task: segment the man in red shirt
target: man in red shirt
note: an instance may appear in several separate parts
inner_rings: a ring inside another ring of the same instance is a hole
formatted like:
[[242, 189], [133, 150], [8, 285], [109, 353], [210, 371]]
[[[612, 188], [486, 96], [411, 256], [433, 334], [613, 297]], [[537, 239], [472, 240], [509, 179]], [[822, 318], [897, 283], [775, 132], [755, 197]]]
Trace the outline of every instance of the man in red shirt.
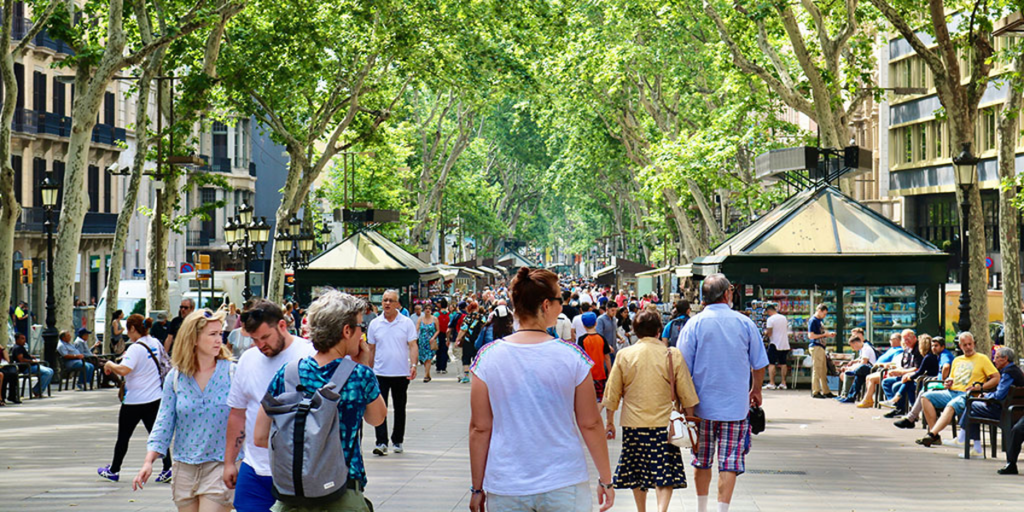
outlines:
[[448, 353], [447, 335], [450, 319], [448, 303], [447, 299], [441, 298], [437, 304], [438, 330], [437, 347], [435, 363], [436, 370], [440, 374], [446, 374], [448, 361], [449, 360]]

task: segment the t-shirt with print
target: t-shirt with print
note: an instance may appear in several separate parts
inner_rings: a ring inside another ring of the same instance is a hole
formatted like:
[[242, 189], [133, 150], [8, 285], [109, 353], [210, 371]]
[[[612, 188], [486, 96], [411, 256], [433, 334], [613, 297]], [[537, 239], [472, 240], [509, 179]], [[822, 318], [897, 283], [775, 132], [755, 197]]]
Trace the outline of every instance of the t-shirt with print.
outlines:
[[966, 391], [967, 388], [977, 382], [984, 382], [993, 374], [999, 373], [990, 359], [986, 356], [979, 353], [976, 353], [970, 357], [962, 355], [953, 360], [950, 375], [953, 381], [952, 390], [957, 391]]
[[489, 493], [510, 496], [522, 496], [543, 493], [589, 481], [587, 466], [574, 416], [575, 389], [587, 379], [593, 362], [577, 344], [556, 339], [534, 344], [511, 343], [500, 339], [481, 349], [471, 368], [476, 377], [486, 383], [493, 419], [493, 427], [489, 445], [487, 469], [482, 488]]
[[[124, 404], [146, 404], [160, 399], [162, 395], [159, 368], [149, 352], [158, 357], [163, 350], [162, 343], [150, 336], [143, 336], [127, 348], [122, 358], [121, 364], [133, 370], [125, 376], [125, 395]], [[146, 349], [147, 345], [150, 351]]]
[[[373, 371], [364, 365], [357, 364], [340, 392], [340, 398], [338, 406], [339, 422], [339, 430], [344, 456], [349, 469], [348, 478], [353, 481], [359, 481], [364, 487], [367, 482], [365, 467], [359, 444], [362, 422], [366, 406], [376, 400], [380, 393], [377, 379]], [[307, 357], [299, 361], [299, 383], [306, 388], [306, 395], [311, 397], [315, 391], [328, 383], [342, 360], [336, 359], [321, 367], [313, 357]], [[267, 390], [272, 396], [278, 396], [285, 392], [284, 371], [283, 366], [273, 378]]]
[[287, 363], [304, 358], [316, 352], [309, 340], [298, 337], [292, 337], [292, 343], [284, 350], [272, 358], [268, 358], [258, 349], [245, 351], [239, 360], [227, 402], [232, 409], [246, 409], [244, 463], [248, 464], [259, 476], [271, 476], [268, 449], [254, 446], [254, 426], [261, 406], [260, 402], [264, 397], [270, 383], [277, 371]]
[[605, 354], [609, 354], [610, 350], [601, 335], [595, 333], [591, 334], [587, 333], [579, 337], [577, 343], [588, 355], [594, 364], [591, 370], [591, 375], [594, 380], [607, 380], [607, 375], [604, 364]]
[[369, 324], [367, 336], [367, 343], [375, 346], [373, 371], [377, 375], [385, 377], [406, 377], [410, 375], [410, 367], [418, 362], [409, 360], [409, 342], [416, 342], [418, 338], [416, 327], [408, 317], [398, 314], [393, 321], [388, 321], [385, 315], [380, 315]]

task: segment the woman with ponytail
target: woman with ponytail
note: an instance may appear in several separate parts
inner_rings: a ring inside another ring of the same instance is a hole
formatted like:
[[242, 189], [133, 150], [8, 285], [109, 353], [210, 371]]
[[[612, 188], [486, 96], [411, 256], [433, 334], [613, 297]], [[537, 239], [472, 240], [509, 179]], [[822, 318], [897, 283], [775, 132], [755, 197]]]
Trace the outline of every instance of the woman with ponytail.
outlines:
[[593, 363], [578, 346], [547, 334], [547, 328], [554, 326], [562, 309], [562, 299], [556, 274], [544, 269], [530, 269], [523, 267], [510, 284], [514, 314], [519, 326], [518, 330], [483, 347], [472, 364], [470, 444], [471, 482], [470, 511], [487, 511], [580, 512], [593, 510], [586, 458], [578, 439], [577, 431], [582, 435], [598, 472], [597, 495], [601, 511], [609, 510], [615, 500], [604, 425], [599, 413], [590, 369]]
[[[147, 432], [151, 431], [159, 410], [162, 394], [162, 381], [166, 366], [167, 356], [162, 344], [156, 339], [148, 334], [153, 321], [138, 314], [132, 314], [126, 321], [127, 334], [132, 343], [126, 350], [119, 364], [109, 360], [103, 367], [104, 374], [115, 374], [124, 378], [122, 402], [118, 416], [118, 432], [112, 464], [97, 469], [98, 475], [117, 483], [123, 460], [127, 452], [130, 439], [139, 422], [143, 422]], [[157, 478], [157, 482], [169, 482], [171, 478], [171, 457], [169, 451], [163, 458], [163, 470]]]

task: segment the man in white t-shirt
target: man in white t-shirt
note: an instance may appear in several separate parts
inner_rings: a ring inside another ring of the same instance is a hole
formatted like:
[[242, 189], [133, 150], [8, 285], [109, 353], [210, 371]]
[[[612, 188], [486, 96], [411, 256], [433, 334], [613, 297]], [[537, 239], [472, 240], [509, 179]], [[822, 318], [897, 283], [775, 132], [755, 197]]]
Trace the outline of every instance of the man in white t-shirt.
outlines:
[[768, 372], [769, 380], [763, 389], [776, 389], [774, 382], [776, 366], [781, 367], [781, 380], [777, 388], [783, 390], [787, 389], [786, 382], [788, 371], [788, 357], [790, 353], [788, 319], [783, 315], [777, 312], [777, 306], [773, 304], [768, 304], [765, 309], [768, 315], [765, 334], [770, 343], [767, 353], [769, 361]]
[[572, 340], [577, 339], [587, 331], [582, 323], [582, 315], [587, 312], [591, 311], [592, 307], [592, 303], [587, 303], [581, 302], [579, 308], [580, 314], [576, 315], [571, 321], [572, 333]]
[[[373, 369], [377, 377], [381, 394], [386, 404], [389, 399], [389, 394], [393, 395], [394, 415], [395, 424], [391, 437], [394, 453], [402, 453], [406, 418], [407, 395], [409, 382], [415, 378], [417, 372], [418, 344], [416, 328], [409, 318], [399, 314], [400, 305], [398, 291], [388, 290], [382, 295], [382, 313], [370, 323], [367, 332], [367, 340], [373, 355]], [[383, 456], [387, 454], [388, 444], [387, 420], [375, 428], [376, 445], [373, 451], [374, 455]]]
[[865, 342], [863, 338], [858, 334], [854, 334], [849, 341], [850, 347], [853, 351], [855, 355], [854, 359], [839, 370], [840, 376], [844, 381], [852, 378], [853, 381], [848, 392], [845, 396], [838, 397], [837, 400], [844, 403], [853, 403], [860, 387], [864, 382], [876, 360], [877, 356], [873, 347]]
[[[234, 506], [239, 511], [268, 511], [275, 503], [268, 449], [257, 447], [254, 443], [254, 428], [261, 401], [277, 371], [286, 364], [314, 354], [315, 350], [308, 340], [289, 334], [283, 309], [268, 300], [259, 300], [241, 315], [243, 334], [251, 337], [253, 346], [258, 350], [246, 350], [238, 361], [227, 403], [231, 410], [228, 420], [223, 480], [228, 487], [235, 489]], [[236, 461], [244, 445], [244, 460], [238, 468], [229, 461]]]

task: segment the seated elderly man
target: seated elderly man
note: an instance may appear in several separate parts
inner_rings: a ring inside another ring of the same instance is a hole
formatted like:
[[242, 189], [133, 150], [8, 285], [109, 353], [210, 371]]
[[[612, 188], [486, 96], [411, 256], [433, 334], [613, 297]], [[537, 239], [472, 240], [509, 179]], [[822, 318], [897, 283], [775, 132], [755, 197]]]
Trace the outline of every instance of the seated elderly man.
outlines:
[[986, 402], [972, 402], [969, 414], [962, 414], [960, 420], [961, 429], [958, 435], [957, 443], [964, 443], [967, 434], [969, 433], [974, 446], [972, 455], [983, 456], [980, 438], [980, 425], [971, 423], [968, 433], [967, 422], [968, 417], [975, 418], [999, 419], [1001, 415], [1001, 402], [1009, 393], [1011, 387], [1018, 386], [1024, 386], [1024, 372], [1013, 362], [1017, 360], [1015, 352], [1010, 347], [1001, 347], [996, 351], [993, 363], [1000, 373], [999, 383], [995, 391], [982, 395]]
[[[964, 355], [954, 358], [949, 376], [945, 381], [946, 389], [926, 392], [920, 398], [922, 409], [930, 428], [926, 436], [915, 442], [927, 447], [941, 444], [940, 432], [953, 421], [955, 415], [963, 415], [966, 403], [966, 394], [995, 389], [1000, 379], [999, 372], [988, 357], [975, 351], [975, 339], [968, 331], [959, 335], [959, 345]], [[941, 409], [941, 416], [937, 415]]]
[[865, 342], [863, 338], [857, 335], [852, 335], [849, 341], [850, 347], [856, 355], [852, 361], [839, 370], [841, 375], [846, 376], [853, 376], [853, 382], [847, 394], [836, 399], [843, 403], [850, 403], [854, 402], [859, 389], [865, 377], [869, 374], [875, 363], [877, 356], [873, 348]]
[[[95, 367], [92, 363], [86, 361], [87, 355], [80, 352], [71, 341], [71, 333], [67, 331], [61, 331], [57, 349], [59, 356], [63, 358], [65, 370], [71, 370], [80, 369], [78, 389], [85, 390], [86, 383], [91, 381], [94, 375]], [[80, 328], [78, 334], [78, 338], [84, 341], [91, 332], [84, 328]]]
[[[877, 387], [882, 383], [888, 399], [892, 396], [892, 388], [900, 379], [903, 375], [915, 372], [920, 365], [923, 357], [917, 349], [918, 338], [912, 329], [906, 329], [898, 335], [894, 333], [901, 346], [897, 352], [893, 347], [886, 354], [898, 354], [895, 360], [883, 360], [885, 355], [879, 358], [874, 369], [882, 369], [868, 375], [866, 379], [867, 385], [863, 400], [857, 404], [857, 408], [869, 408], [874, 406], [874, 397]], [[881, 377], [887, 375], [883, 383]], [[891, 336], [890, 343], [894, 341]]]

